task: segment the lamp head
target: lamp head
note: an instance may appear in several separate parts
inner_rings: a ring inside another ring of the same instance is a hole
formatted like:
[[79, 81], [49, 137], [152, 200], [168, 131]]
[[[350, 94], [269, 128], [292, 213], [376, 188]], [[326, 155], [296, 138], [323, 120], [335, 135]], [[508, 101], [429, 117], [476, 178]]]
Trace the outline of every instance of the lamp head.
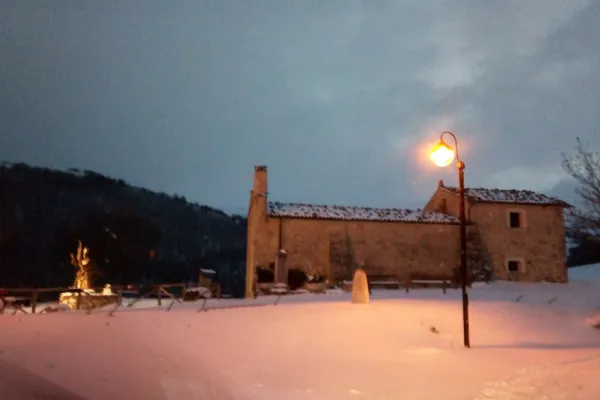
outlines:
[[434, 164], [440, 167], [445, 167], [451, 164], [455, 157], [455, 150], [444, 142], [441, 138], [438, 143], [431, 149], [430, 153], [430, 157]]

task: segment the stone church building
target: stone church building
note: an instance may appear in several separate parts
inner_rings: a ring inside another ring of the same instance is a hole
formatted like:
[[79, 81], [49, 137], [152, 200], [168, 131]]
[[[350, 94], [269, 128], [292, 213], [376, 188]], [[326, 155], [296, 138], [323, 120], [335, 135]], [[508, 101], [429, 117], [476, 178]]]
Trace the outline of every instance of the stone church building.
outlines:
[[[272, 267], [279, 252], [284, 249], [287, 268], [299, 268], [310, 274], [319, 274], [333, 281], [352, 278], [348, 258], [352, 257], [369, 275], [392, 276], [402, 279], [414, 275], [435, 277], [451, 276], [460, 264], [459, 215], [459, 198], [457, 188], [445, 186], [442, 180], [422, 210], [392, 209], [271, 202], [269, 198], [266, 166], [255, 166], [254, 182], [250, 197], [248, 217], [246, 295], [251, 296], [256, 267]], [[470, 188], [465, 191], [469, 267], [474, 269], [474, 263], [484, 264], [493, 279], [510, 280], [567, 282], [563, 209], [570, 206], [561, 200], [526, 190], [511, 190]]]

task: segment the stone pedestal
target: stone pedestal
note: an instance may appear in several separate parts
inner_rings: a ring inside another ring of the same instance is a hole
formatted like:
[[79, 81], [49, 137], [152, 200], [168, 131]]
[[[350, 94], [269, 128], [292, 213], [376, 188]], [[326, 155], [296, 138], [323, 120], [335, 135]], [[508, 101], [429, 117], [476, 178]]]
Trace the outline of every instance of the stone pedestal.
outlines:
[[96, 293], [90, 290], [80, 293], [64, 292], [60, 294], [59, 301], [62, 304], [66, 305], [69, 309], [76, 310], [78, 309], [83, 310], [88, 310], [103, 307], [107, 305], [117, 303], [119, 299], [118, 295], [113, 293], [109, 294]]
[[283, 284], [288, 285], [288, 270], [286, 264], [287, 254], [284, 249], [280, 249], [276, 254], [275, 267], [274, 276], [275, 274], [275, 284]]
[[353, 280], [352, 289], [352, 303], [357, 304], [369, 304], [369, 289], [367, 277], [365, 270], [360, 268], [355, 271]]

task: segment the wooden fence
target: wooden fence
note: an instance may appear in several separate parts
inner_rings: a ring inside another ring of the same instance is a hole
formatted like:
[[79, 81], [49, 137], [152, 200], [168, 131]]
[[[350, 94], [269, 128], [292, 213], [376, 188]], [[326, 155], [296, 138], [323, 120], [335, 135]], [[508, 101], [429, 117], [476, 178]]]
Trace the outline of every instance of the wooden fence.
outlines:
[[[77, 304], [76, 309], [80, 309], [82, 297], [90, 295], [83, 290], [65, 287], [53, 287], [49, 288], [9, 288], [5, 289], [7, 294], [0, 294], [0, 299], [3, 303], [0, 307], [0, 313], [3, 313], [8, 306], [14, 308], [14, 313], [20, 312], [27, 313], [23, 306], [29, 301], [32, 315], [36, 313], [40, 295], [47, 293], [55, 293], [70, 292], [76, 294], [77, 298]], [[183, 283], [166, 283], [168, 284], [146, 285], [135, 286], [131, 285], [121, 285], [111, 286], [111, 291], [117, 295], [117, 304], [121, 306], [124, 293], [133, 295], [134, 301], [128, 304], [129, 307], [143, 299], [151, 296], [156, 295], [158, 306], [162, 306], [162, 298], [171, 298], [175, 302], [181, 303], [181, 299], [186, 291], [187, 284]], [[166, 289], [181, 288], [181, 294], [180, 298], [174, 295]], [[91, 288], [98, 292], [102, 291], [103, 287]], [[14, 297], [16, 301], [8, 300]]]
[[[84, 291], [71, 288], [61, 287], [54, 287], [50, 288], [24, 288], [6, 289], [6, 293], [0, 293], [0, 314], [3, 314], [6, 308], [13, 308], [13, 316], [19, 312], [28, 313], [24, 308], [28, 300], [31, 307], [31, 314], [40, 314], [48, 311], [48, 309], [44, 309], [38, 312], [37, 309], [40, 303], [38, 300], [40, 296], [45, 293], [68, 292], [75, 293], [78, 297], [77, 305], [76, 309], [80, 309], [81, 299], [87, 295], [94, 296]], [[133, 297], [135, 300], [127, 304], [127, 307], [131, 307], [136, 303], [143, 299], [155, 294], [156, 296], [158, 305], [161, 306], [163, 297], [172, 299], [171, 304], [166, 308], [169, 312], [175, 303], [182, 304], [182, 298], [186, 290], [186, 284], [182, 283], [172, 283], [170, 284], [164, 284], [136, 286], [115, 286], [111, 287], [112, 291], [118, 295], [114, 305], [108, 312], [108, 316], [112, 316], [122, 304], [123, 294], [129, 292], [133, 292], [137, 294]], [[277, 306], [282, 298], [282, 294], [278, 294], [274, 299], [274, 303], [242, 304], [221, 305], [217, 307], [207, 307], [207, 297], [201, 297], [202, 303], [198, 312], [203, 312], [217, 310], [225, 310], [243, 308], [270, 306]], [[179, 298], [167, 290], [175, 288], [181, 288], [181, 297]], [[86, 314], [91, 314], [94, 309], [103, 308], [103, 306], [95, 308], [89, 308]], [[20, 301], [11, 303], [6, 301], [7, 298], [17, 299]], [[28, 296], [13, 296], [16, 294], [23, 294]], [[98, 292], [104, 288], [94, 288]], [[145, 289], [145, 291], [140, 291], [140, 289]], [[219, 300], [219, 296], [215, 299]]]

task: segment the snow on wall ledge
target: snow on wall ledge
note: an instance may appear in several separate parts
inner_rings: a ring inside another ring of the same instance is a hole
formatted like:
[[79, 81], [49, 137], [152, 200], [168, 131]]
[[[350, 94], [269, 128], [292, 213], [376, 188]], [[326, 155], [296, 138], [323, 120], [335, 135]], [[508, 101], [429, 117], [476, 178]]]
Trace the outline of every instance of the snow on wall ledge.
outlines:
[[[500, 203], [505, 203], [529, 205], [550, 205], [564, 207], [571, 207], [569, 204], [557, 198], [548, 196], [543, 194], [528, 190], [502, 189], [470, 188], [465, 188], [465, 195], [470, 201], [475, 202]], [[458, 188], [445, 186], [443, 188], [454, 194], [458, 194]]]
[[374, 208], [366, 207], [314, 205], [309, 204], [293, 203], [269, 202], [269, 217], [277, 217], [307, 219], [345, 220], [360, 221], [396, 222], [411, 223], [446, 224], [459, 224], [458, 218], [445, 214], [432, 212], [426, 213], [419, 209], [415, 210], [405, 209], [381, 208]]

